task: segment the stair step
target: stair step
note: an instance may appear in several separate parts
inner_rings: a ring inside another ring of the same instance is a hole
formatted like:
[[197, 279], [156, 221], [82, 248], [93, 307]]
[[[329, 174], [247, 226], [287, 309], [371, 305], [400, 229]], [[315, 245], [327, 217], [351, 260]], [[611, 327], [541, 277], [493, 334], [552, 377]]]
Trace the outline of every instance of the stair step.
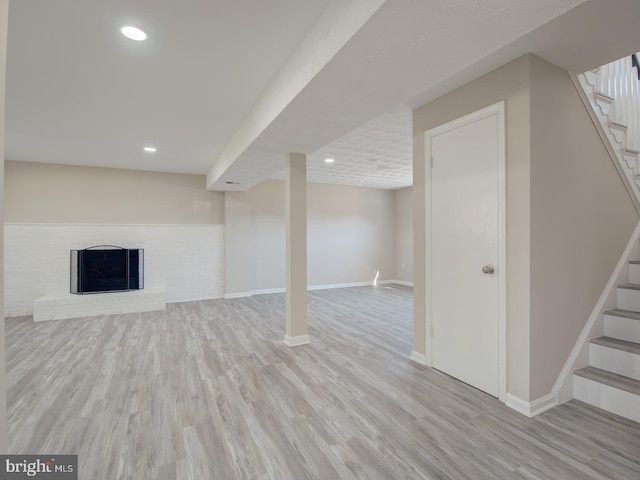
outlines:
[[574, 397], [579, 400], [640, 423], [640, 381], [592, 367], [587, 367], [574, 372], [573, 380], [574, 386]]
[[617, 307], [623, 310], [640, 311], [640, 284], [625, 284], [623, 285], [618, 285], [617, 290]]
[[588, 379], [610, 387], [625, 391], [639, 396], [640, 401], [640, 381], [590, 366], [583, 368], [575, 371], [574, 375]]
[[604, 335], [607, 337], [621, 339], [637, 343], [640, 343], [640, 312], [619, 309], [615, 309], [604, 312]]
[[600, 337], [591, 339], [591, 343], [607, 347], [612, 348], [634, 354], [640, 355], [640, 344], [633, 342], [620, 339], [603, 336], [604, 337]]
[[627, 310], [621, 309], [612, 309], [604, 312], [605, 315], [627, 318], [636, 320], [640, 320], [640, 311]]
[[605, 337], [591, 339], [589, 349], [589, 364], [593, 367], [627, 377], [640, 381], [640, 344], [618, 339]]

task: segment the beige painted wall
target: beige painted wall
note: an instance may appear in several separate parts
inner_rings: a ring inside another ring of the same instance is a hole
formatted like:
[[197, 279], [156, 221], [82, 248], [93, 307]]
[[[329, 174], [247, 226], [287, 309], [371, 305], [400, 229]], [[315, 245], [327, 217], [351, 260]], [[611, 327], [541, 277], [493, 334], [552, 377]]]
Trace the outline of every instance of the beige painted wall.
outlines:
[[151, 172], [131, 170], [82, 167], [7, 161], [5, 165], [5, 221], [9, 223], [125, 224], [224, 224], [224, 194], [205, 190], [205, 176]]
[[225, 193], [225, 295], [247, 295], [251, 292], [254, 281], [254, 269], [255, 265], [254, 258], [255, 241], [252, 229], [250, 191], [243, 191]]
[[396, 262], [396, 272], [395, 279], [407, 282], [413, 282], [413, 237], [412, 218], [413, 214], [412, 199], [413, 190], [411, 187], [394, 191], [395, 208]]
[[394, 199], [392, 191], [375, 189], [316, 184], [308, 184], [308, 225], [309, 285], [321, 285], [372, 281], [378, 271], [380, 280], [394, 279], [395, 271]]
[[308, 193], [309, 285], [318, 285], [372, 281], [378, 271], [380, 280], [390, 280], [394, 278], [395, 269], [394, 200], [393, 192], [385, 190], [317, 184], [309, 184]]
[[285, 186], [284, 181], [267, 180], [257, 185], [250, 190], [251, 206], [251, 228], [254, 241], [253, 264], [254, 277], [251, 286], [251, 290], [260, 290], [284, 288], [286, 283], [285, 273]]
[[[393, 227], [395, 211], [394, 192], [373, 189], [316, 184], [307, 184], [308, 218], [308, 282], [309, 286], [364, 282], [372, 281], [376, 271], [380, 270], [380, 279], [393, 279], [395, 274], [395, 236]], [[248, 256], [253, 256], [253, 267], [238, 269], [227, 268], [227, 285], [239, 289], [226, 294], [242, 293], [250, 285], [250, 290], [262, 290], [279, 289], [285, 287], [285, 214], [284, 181], [268, 180], [254, 187], [249, 192], [251, 209], [250, 228], [247, 224], [247, 217], [236, 222], [239, 217], [231, 218], [232, 210], [227, 208], [227, 230], [234, 224], [239, 230], [251, 229], [254, 244], [245, 244]], [[236, 238], [238, 234], [227, 232], [227, 238]], [[227, 193], [237, 201], [238, 193]], [[238, 277], [253, 275], [250, 281]]]
[[502, 100], [506, 101], [507, 159], [507, 392], [526, 401], [531, 401], [548, 394], [625, 247], [638, 220], [638, 216], [573, 87], [567, 73], [531, 55], [526, 55], [414, 111], [414, 236], [416, 244], [415, 260], [415, 313], [416, 351], [422, 354], [424, 347], [424, 250], [425, 246], [424, 231], [424, 131]]
[[531, 398], [538, 398], [549, 393], [575, 342], [618, 261], [638, 221], [638, 214], [586, 111], [567, 72], [536, 57], [531, 57], [531, 335]]
[[425, 231], [425, 148], [424, 135], [426, 131], [502, 100], [506, 100], [507, 158], [507, 282], [508, 288], [507, 319], [507, 391], [525, 400], [529, 400], [529, 320], [530, 314], [529, 295], [529, 256], [530, 252], [529, 177], [530, 150], [529, 127], [529, 57], [522, 57], [432, 102], [414, 110], [413, 130], [414, 136], [414, 213], [413, 217], [414, 233], [414, 350], [418, 353], [426, 354], [425, 295], [425, 250], [426, 246]]

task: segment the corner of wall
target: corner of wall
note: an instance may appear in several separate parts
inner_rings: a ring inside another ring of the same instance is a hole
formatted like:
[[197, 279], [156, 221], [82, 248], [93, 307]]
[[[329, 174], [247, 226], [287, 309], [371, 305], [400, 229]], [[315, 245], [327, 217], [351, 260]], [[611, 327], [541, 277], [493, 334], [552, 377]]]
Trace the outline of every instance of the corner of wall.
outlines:
[[532, 418], [554, 407], [558, 404], [554, 395], [550, 394], [530, 402], [524, 400], [514, 395], [507, 393], [505, 402], [506, 406], [530, 418]]

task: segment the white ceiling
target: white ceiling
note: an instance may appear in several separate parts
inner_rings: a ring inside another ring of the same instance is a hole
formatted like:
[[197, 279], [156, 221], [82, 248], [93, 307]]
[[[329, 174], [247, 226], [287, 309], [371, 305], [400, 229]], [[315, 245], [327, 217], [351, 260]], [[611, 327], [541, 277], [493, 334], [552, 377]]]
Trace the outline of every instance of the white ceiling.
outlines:
[[[308, 180], [383, 188], [399, 188], [411, 183], [411, 122], [409, 106], [417, 106], [529, 51], [568, 69], [585, 70], [640, 48], [637, 33], [640, 5], [638, 0], [260, 0], [14, 0], [10, 3], [6, 106], [6, 159], [13, 160], [206, 174], [210, 189], [243, 189], [279, 173], [285, 151], [308, 153]], [[135, 43], [121, 36], [118, 28], [127, 23], [138, 24], [150, 34], [147, 42]], [[145, 154], [141, 148], [149, 143], [159, 148], [156, 154]], [[333, 166], [322, 163], [325, 155], [337, 158]]]
[[[259, 167], [261, 175], [276, 174], [284, 167], [283, 152], [313, 153], [344, 135], [396, 105], [418, 106], [454, 89], [526, 53], [533, 53], [568, 70], [581, 72], [638, 50], [640, 39], [636, 33], [640, 18], [640, 0], [441, 0], [387, 0], [294, 98], [283, 104], [280, 113], [255, 137], [248, 136], [230, 144], [233, 155], [219, 157], [208, 175], [207, 182], [210, 189], [243, 189], [256, 183], [255, 169]], [[244, 122], [249, 125], [261, 110], [255, 109]], [[362, 181], [363, 175], [354, 171], [353, 182]], [[240, 185], [225, 185], [228, 180]], [[344, 159], [343, 165], [350, 165], [349, 159]]]
[[[15, 160], [204, 174], [270, 81], [326, 7], [328, 0], [14, 0], [10, 2], [7, 65], [6, 116], [6, 159]], [[137, 25], [147, 32], [148, 40], [139, 43], [127, 39], [118, 31], [125, 24]], [[143, 145], [155, 145], [159, 151], [153, 155], [143, 153]]]

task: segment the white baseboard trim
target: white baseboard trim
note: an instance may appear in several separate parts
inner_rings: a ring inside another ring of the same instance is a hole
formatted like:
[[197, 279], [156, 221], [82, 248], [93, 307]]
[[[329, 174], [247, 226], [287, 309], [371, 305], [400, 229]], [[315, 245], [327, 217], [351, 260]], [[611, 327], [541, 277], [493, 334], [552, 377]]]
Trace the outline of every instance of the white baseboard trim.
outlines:
[[240, 292], [238, 293], [225, 294], [223, 299], [230, 299], [239, 298], [250, 297], [252, 296], [252, 292]]
[[551, 393], [537, 399], [532, 402], [528, 402], [514, 395], [507, 393], [506, 396], [506, 406], [530, 418], [534, 417], [558, 405], [554, 394]]
[[412, 287], [414, 286], [413, 282], [406, 281], [400, 280], [384, 280], [377, 283], [380, 285], [390, 285], [394, 284]]
[[[588, 347], [590, 338], [601, 334], [603, 327], [603, 311], [615, 307], [616, 286], [621, 283], [627, 283], [625, 277], [628, 261], [638, 248], [638, 241], [640, 237], [640, 221], [632, 234], [630, 239], [601, 295], [593, 309], [557, 379], [552, 388], [551, 394], [555, 397], [557, 405], [566, 402], [573, 398], [573, 371], [588, 366]], [[600, 332], [596, 335], [596, 330]]]
[[285, 335], [284, 340], [285, 345], [292, 347], [302, 346], [303, 345], [310, 344], [310, 340], [309, 335], [305, 335], [292, 337]]
[[[372, 281], [365, 281], [363, 282], [356, 282], [336, 284], [314, 285], [308, 286], [307, 289], [309, 291], [331, 289], [350, 288], [355, 287], [370, 286], [374, 285]], [[280, 293], [285, 293], [287, 289], [280, 287], [282, 288], [264, 289], [253, 290], [249, 292], [233, 293], [224, 295], [225, 299], [249, 297], [253, 295], [258, 295]], [[413, 282], [409, 282], [394, 280], [378, 281], [378, 285], [397, 284], [409, 286], [413, 286]]]
[[283, 288], [276, 288], [272, 289], [268, 289], [252, 290], [250, 295], [276, 294], [274, 293], [285, 293], [287, 289]]
[[424, 366], [428, 366], [428, 362], [426, 356], [418, 352], [414, 351], [413, 350], [410, 356], [410, 359], [416, 363]]
[[185, 298], [185, 299], [166, 301], [168, 302], [165, 303], [170, 304], [189, 302], [202, 301], [218, 299], [224, 298], [225, 297], [217, 296], [209, 296], [211, 297], [191, 298]]
[[530, 404], [526, 401], [519, 398], [507, 392], [506, 397], [505, 405], [510, 408], [526, 416], [530, 417], [529, 413], [530, 411]]
[[373, 283], [369, 281], [367, 282], [356, 282], [339, 284], [317, 285], [312, 286], [308, 286], [308, 291], [319, 290], [330, 289], [347, 288], [354, 287], [369, 286]]

